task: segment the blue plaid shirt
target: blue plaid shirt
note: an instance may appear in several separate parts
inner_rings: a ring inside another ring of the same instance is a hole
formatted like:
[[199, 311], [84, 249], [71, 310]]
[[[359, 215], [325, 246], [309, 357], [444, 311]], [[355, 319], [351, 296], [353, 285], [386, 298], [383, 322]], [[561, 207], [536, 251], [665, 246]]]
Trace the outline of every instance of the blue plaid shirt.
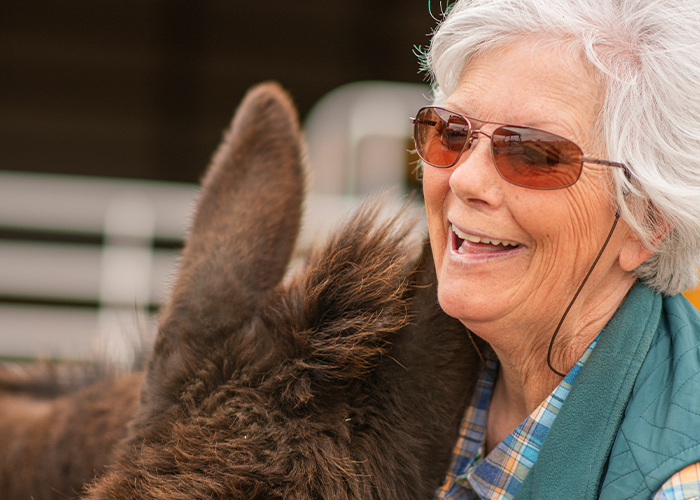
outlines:
[[[495, 500], [512, 499], [537, 459], [540, 448], [557, 414], [588, 357], [597, 343], [597, 338], [590, 345], [575, 365], [545, 401], [519, 426], [484, 458], [484, 450], [488, 408], [495, 380], [489, 374], [485, 368], [478, 382], [472, 402], [466, 412], [461, 425], [459, 437], [453, 451], [453, 461], [444, 484], [436, 493], [436, 500]], [[672, 475], [651, 499], [655, 500], [687, 500], [700, 498], [700, 462]], [[493, 374], [497, 372], [498, 364], [497, 360], [487, 360], [488, 367]]]

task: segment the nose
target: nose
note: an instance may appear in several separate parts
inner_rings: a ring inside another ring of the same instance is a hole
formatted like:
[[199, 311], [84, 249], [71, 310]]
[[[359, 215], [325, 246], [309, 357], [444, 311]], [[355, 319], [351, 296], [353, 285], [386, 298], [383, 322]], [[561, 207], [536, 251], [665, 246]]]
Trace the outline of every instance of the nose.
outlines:
[[480, 130], [473, 130], [471, 134], [461, 156], [450, 177], [450, 188], [459, 199], [466, 203], [480, 203], [495, 207], [501, 203], [503, 194], [502, 188], [503, 180], [496, 168], [491, 151], [491, 144], [492, 136]]

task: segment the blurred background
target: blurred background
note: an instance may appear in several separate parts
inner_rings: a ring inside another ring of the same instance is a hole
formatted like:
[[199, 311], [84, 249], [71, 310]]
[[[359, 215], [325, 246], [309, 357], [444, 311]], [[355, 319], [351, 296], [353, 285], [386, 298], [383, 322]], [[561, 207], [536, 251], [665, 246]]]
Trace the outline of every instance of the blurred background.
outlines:
[[314, 179], [298, 256], [302, 257], [359, 199], [391, 187], [398, 198], [416, 187], [408, 118], [427, 101], [428, 88], [414, 51], [427, 43], [442, 7], [439, 0], [425, 2], [375, 1], [270, 0], [263, 2], [236, 0], [64, 0], [5, 0], [0, 3], [0, 356], [18, 360], [40, 357], [82, 359], [98, 354], [122, 365], [133, 361], [134, 346], [154, 332], [157, 307], [166, 299], [199, 180], [239, 101], [250, 86], [265, 80], [278, 80], [293, 96], [306, 129]]
[[[425, 45], [435, 23], [429, 11], [429, 2], [350, 0], [335, 3], [321, 0], [268, 0], [261, 2], [238, 0], [109, 0], [95, 1], [4, 0], [0, 5], [0, 169], [112, 176], [145, 179], [196, 182], [240, 98], [251, 85], [269, 79], [277, 80], [292, 93], [303, 119], [322, 96], [343, 84], [361, 80], [379, 80], [424, 83], [413, 47]], [[439, 3], [433, 0], [432, 9], [439, 11]]]
[[[264, 80], [277, 80], [293, 95], [305, 127], [313, 180], [297, 257], [302, 258], [358, 201], [389, 188], [397, 199], [421, 186], [416, 177], [408, 117], [427, 102], [428, 88], [416, 56], [416, 47], [424, 47], [448, 1], [350, 0], [266, 0], [100, 0], [3, 0], [0, 4], [0, 359], [26, 360], [38, 357], [81, 359], [97, 356], [127, 366], [155, 331], [157, 308], [167, 297], [199, 180], [239, 101], [249, 87]], [[689, 295], [700, 305], [700, 291]]]

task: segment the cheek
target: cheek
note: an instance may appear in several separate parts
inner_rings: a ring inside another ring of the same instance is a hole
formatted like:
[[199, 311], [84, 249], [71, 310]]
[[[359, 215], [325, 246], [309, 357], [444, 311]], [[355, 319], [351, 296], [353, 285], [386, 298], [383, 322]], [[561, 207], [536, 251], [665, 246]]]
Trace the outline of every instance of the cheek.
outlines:
[[440, 265], [445, 248], [447, 244], [447, 236], [445, 228], [445, 201], [446, 197], [449, 192], [449, 180], [452, 169], [439, 169], [427, 166], [423, 178], [423, 187], [430, 240], [435, 261], [436, 267]]
[[593, 262], [608, 233], [613, 220], [606, 193], [598, 187], [585, 182], [583, 178], [573, 188], [549, 193], [541, 193], [541, 204], [528, 203], [519, 220], [533, 238], [535, 249], [532, 266], [542, 282], [554, 283], [559, 280], [572, 280], [575, 284], [581, 280]]
[[434, 217], [441, 219], [441, 215], [444, 209], [445, 200], [450, 190], [449, 182], [453, 169], [441, 169], [428, 166], [424, 169], [423, 182], [423, 188], [425, 203], [429, 221]]
[[429, 205], [439, 202], [443, 199], [447, 189], [449, 189], [449, 181], [451, 173], [453, 169], [445, 169], [437, 168], [427, 165], [423, 167], [423, 188], [426, 204]]

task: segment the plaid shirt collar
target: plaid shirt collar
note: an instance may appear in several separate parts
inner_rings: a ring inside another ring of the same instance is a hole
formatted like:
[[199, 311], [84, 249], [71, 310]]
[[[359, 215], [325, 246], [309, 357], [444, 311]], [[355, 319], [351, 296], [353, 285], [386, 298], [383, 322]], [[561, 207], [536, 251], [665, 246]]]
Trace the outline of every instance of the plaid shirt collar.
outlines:
[[[493, 500], [512, 499], [537, 459], [540, 448], [554, 420], [582, 367], [595, 346], [599, 337], [592, 342], [576, 364], [545, 401], [522, 423], [494, 449], [487, 456], [483, 457], [488, 408], [495, 380], [483, 369], [471, 404], [468, 408], [462, 421], [459, 437], [453, 451], [453, 461], [444, 484], [437, 492], [435, 498], [439, 500]], [[492, 373], [496, 373], [498, 366], [498, 360], [490, 359], [486, 361]]]

